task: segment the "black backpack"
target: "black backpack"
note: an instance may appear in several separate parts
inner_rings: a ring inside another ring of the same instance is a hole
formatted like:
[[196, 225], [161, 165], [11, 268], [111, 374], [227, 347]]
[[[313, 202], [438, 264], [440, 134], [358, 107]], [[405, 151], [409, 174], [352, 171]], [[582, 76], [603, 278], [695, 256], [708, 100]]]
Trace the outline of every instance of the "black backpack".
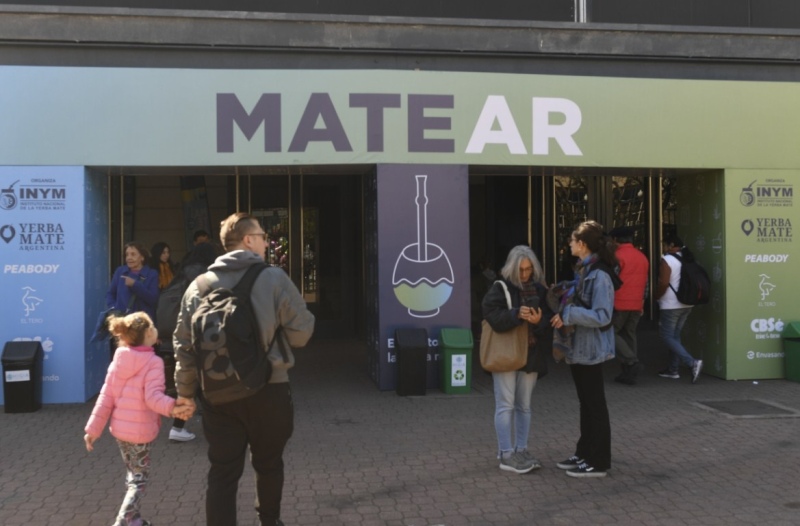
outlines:
[[233, 289], [219, 288], [211, 290], [205, 275], [198, 276], [197, 282], [202, 300], [191, 318], [191, 331], [193, 347], [197, 357], [197, 364], [203, 397], [214, 406], [246, 398], [253, 395], [267, 384], [272, 372], [272, 366], [267, 355], [267, 349], [261, 342], [260, 331], [252, 307], [250, 296], [256, 278], [268, 265], [261, 263], [252, 265]]
[[710, 281], [707, 273], [703, 267], [695, 260], [694, 255], [685, 247], [681, 249], [683, 256], [671, 253], [666, 255], [674, 257], [681, 262], [680, 281], [677, 291], [670, 283], [670, 287], [675, 293], [678, 301], [686, 305], [693, 305], [708, 304], [710, 297]]

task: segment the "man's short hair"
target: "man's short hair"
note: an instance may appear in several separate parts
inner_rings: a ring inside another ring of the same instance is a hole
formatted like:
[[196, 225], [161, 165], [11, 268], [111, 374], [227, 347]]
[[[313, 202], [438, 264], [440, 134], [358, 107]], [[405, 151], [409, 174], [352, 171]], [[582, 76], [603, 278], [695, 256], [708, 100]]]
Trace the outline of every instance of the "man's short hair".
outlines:
[[193, 237], [193, 241], [196, 242], [200, 237], [210, 238], [210, 235], [204, 230], [198, 230], [194, 232]]
[[220, 229], [220, 240], [227, 253], [239, 247], [243, 241], [245, 235], [253, 230], [257, 224], [257, 219], [245, 212], [239, 212], [231, 215], [221, 222]]

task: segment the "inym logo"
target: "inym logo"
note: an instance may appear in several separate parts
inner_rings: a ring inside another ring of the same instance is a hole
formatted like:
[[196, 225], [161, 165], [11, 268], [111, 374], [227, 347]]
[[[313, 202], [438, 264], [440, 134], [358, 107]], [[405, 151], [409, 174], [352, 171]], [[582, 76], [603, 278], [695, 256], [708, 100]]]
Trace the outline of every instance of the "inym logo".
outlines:
[[11, 211], [19, 206], [19, 210], [45, 211], [64, 210], [66, 201], [66, 187], [62, 185], [56, 185], [54, 179], [46, 178], [35, 178], [30, 180], [30, 184], [24, 184], [15, 189], [14, 187], [20, 180], [13, 183], [0, 191], [0, 208]]
[[19, 182], [19, 180], [17, 180], [8, 187], [0, 191], [0, 208], [5, 210], [9, 210], [14, 209], [17, 205], [17, 197], [15, 196], [13, 186]]

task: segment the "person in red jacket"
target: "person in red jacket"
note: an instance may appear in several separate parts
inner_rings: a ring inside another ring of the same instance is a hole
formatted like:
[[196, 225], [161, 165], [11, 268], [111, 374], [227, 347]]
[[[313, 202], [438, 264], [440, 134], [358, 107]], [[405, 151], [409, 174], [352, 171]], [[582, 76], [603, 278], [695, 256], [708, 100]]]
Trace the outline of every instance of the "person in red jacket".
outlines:
[[649, 263], [645, 255], [633, 245], [634, 229], [628, 226], [621, 226], [613, 229], [610, 234], [617, 244], [616, 256], [619, 262], [619, 276], [623, 283], [615, 293], [612, 323], [615, 333], [615, 345], [616, 355], [621, 362], [622, 372], [615, 378], [616, 382], [628, 385], [635, 385], [637, 376], [644, 366], [638, 361], [636, 328], [643, 313], [644, 300], [647, 287], [649, 271]]

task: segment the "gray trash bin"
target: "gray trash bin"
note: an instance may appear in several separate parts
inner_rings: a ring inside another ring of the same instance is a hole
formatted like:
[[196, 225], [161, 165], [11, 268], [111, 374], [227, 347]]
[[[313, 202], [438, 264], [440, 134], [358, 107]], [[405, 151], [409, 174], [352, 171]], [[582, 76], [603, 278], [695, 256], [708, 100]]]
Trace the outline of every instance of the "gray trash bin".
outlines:
[[5, 413], [19, 413], [34, 412], [40, 409], [42, 404], [42, 366], [43, 352], [40, 341], [13, 341], [5, 343], [2, 355], [4, 401]]

